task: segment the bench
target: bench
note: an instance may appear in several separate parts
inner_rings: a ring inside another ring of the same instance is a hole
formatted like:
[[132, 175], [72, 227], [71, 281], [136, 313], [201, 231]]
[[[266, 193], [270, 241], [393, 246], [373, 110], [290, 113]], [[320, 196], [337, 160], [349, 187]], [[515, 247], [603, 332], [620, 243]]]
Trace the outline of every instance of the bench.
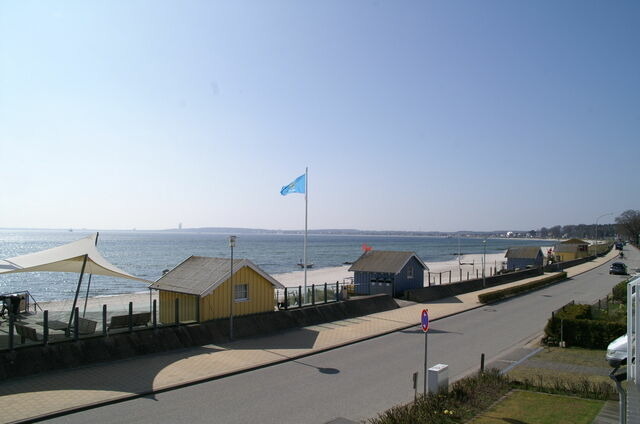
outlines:
[[35, 341], [40, 341], [37, 335], [36, 329], [31, 327], [15, 323], [15, 329], [18, 335], [20, 335], [21, 340], [21, 344], [24, 344], [27, 339]]
[[92, 320], [79, 317], [78, 320], [78, 333], [82, 335], [91, 334], [95, 333], [97, 322]]
[[[110, 329], [127, 328], [129, 325], [129, 315], [120, 315], [116, 316], [112, 316], [109, 323], [108, 328]], [[151, 318], [151, 312], [143, 312], [141, 313], [135, 313], [131, 315], [131, 321], [133, 327], [140, 326], [147, 326]]]

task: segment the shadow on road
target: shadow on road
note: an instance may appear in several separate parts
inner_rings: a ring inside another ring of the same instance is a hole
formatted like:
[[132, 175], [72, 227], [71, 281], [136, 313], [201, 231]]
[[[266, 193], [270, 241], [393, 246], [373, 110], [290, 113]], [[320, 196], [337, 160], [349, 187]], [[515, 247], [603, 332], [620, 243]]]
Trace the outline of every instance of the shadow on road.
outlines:
[[[455, 334], [462, 335], [463, 333], [440, 330], [430, 327], [428, 333], [431, 334]], [[423, 333], [423, 329], [419, 327], [417, 328], [401, 330], [400, 333], [410, 334], [414, 334]]]
[[[206, 346], [159, 354], [148, 355], [138, 358], [91, 365], [92, 373], [87, 373], [85, 368], [59, 370], [37, 375], [6, 381], [0, 386], [0, 396], [17, 395], [21, 393], [41, 392], [62, 391], [88, 390], [99, 391], [109, 391], [127, 393], [143, 393], [153, 390], [153, 383], [161, 371], [175, 363], [197, 355], [210, 354], [222, 350], [211, 346]], [[122, 372], [122, 364], [129, 361], [126, 376]]]

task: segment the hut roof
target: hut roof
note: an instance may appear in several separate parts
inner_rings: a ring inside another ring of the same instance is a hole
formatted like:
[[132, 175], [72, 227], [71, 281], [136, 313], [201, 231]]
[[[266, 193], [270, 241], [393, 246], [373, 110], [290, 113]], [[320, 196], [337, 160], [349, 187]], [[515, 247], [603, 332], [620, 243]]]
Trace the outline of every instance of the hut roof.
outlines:
[[411, 258], [415, 257], [416, 259], [424, 269], [428, 269], [427, 265], [413, 252], [372, 250], [363, 254], [359, 259], [355, 261], [349, 269], [349, 271], [379, 272], [388, 273], [399, 273]]
[[[230, 278], [231, 259], [225, 258], [216, 258], [195, 256], [191, 256], [181, 263], [155, 282], [150, 287], [155, 289], [204, 296], [209, 294], [224, 282]], [[252, 269], [263, 277], [272, 284], [275, 288], [284, 288], [284, 286], [248, 259], [233, 259], [233, 273], [235, 274], [242, 268], [246, 266]]]
[[570, 239], [560, 242], [560, 244], [579, 244], [588, 245], [589, 243], [583, 240], [577, 238], [573, 238], [571, 239]]
[[505, 255], [506, 258], [517, 259], [536, 259], [540, 255], [542, 255], [540, 247], [532, 246], [523, 246], [521, 247], [512, 247], [508, 249]]

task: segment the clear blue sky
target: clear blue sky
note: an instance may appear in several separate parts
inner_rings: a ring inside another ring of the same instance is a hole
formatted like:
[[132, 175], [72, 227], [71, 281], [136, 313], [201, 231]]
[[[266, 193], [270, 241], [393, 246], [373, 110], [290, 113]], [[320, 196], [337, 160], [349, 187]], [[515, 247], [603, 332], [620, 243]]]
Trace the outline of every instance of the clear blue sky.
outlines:
[[0, 227], [139, 229], [212, 226], [295, 229], [304, 227], [304, 196], [280, 196], [279, 189], [309, 168], [309, 228], [348, 228], [390, 230], [532, 229], [557, 224], [593, 223], [598, 216], [610, 212], [600, 223], [610, 222], [625, 209], [639, 209], [640, 189], [640, 2], [634, 1], [201, 1], [119, 1], [35, 2], [2, 0], [0, 6]]

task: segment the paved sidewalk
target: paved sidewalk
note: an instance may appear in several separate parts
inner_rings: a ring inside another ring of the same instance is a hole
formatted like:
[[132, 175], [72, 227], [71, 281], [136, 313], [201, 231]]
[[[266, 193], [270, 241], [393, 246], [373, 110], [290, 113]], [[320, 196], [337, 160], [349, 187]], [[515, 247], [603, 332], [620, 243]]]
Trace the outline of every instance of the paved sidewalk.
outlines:
[[[414, 326], [420, 324], [420, 314], [423, 308], [428, 308], [431, 321], [482, 306], [478, 301], [478, 294], [497, 289], [491, 288], [448, 298], [427, 304], [416, 304], [393, 310], [351, 319], [338, 321], [291, 330], [263, 337], [240, 340], [225, 344], [211, 345], [99, 364], [68, 370], [61, 370], [2, 382], [0, 386], [0, 421], [5, 422], [17, 422], [54, 414], [137, 397], [286, 361], [353, 343]], [[616, 257], [617, 252], [613, 251], [606, 256], [566, 270], [569, 277], [588, 271]], [[500, 286], [500, 288], [522, 284], [542, 277], [535, 277]]]

